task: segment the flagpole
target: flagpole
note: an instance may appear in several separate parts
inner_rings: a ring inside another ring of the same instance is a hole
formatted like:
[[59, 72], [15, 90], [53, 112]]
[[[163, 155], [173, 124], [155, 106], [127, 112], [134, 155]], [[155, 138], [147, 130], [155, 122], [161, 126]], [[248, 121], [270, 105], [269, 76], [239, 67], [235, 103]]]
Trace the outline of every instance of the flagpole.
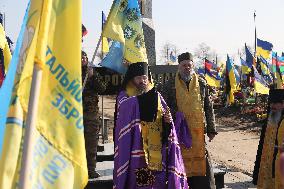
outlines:
[[204, 78], [206, 75], [206, 58], [204, 58]]
[[[104, 126], [105, 128], [104, 121], [104, 99], [103, 95], [101, 95], [102, 99], [101, 103], [102, 111], [102, 133], [103, 143], [105, 143], [105, 133], [106, 135], [105, 130]], [[104, 50], [103, 52], [104, 47], [103, 38], [102, 40], [101, 44], [102, 43], [101, 47], [102, 55], [102, 61], [104, 57]], [[102, 21], [101, 19], [102, 23], [102, 33], [103, 31], [104, 23], [103, 16], [104, 18], [103, 14], [104, 14], [102, 10]]]
[[27, 123], [25, 128], [23, 150], [22, 160], [21, 165], [22, 165], [20, 173], [20, 177], [19, 188], [22, 189], [28, 189], [31, 187], [28, 182], [29, 178], [29, 170], [32, 166], [31, 167], [32, 159], [32, 149], [34, 142], [34, 135], [36, 127], [35, 125], [37, 116], [39, 99], [40, 90], [42, 75], [42, 70], [36, 63], [34, 66], [33, 73], [31, 89], [29, 101], [27, 119]]
[[254, 43], [255, 51], [254, 55], [256, 58], [256, 54], [257, 42], [257, 36], [256, 23], [256, 11], [254, 11], [254, 17], [255, 31], [255, 39]]

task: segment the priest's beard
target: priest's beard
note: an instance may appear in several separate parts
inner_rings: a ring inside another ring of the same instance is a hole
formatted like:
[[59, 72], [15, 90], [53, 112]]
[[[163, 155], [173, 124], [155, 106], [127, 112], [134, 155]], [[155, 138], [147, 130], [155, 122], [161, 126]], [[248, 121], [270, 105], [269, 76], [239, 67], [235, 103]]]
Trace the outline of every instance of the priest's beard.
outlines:
[[189, 83], [191, 80], [194, 72], [192, 69], [189, 74], [183, 73], [184, 72], [179, 72], [180, 77], [185, 83]]
[[147, 89], [145, 88], [139, 88], [137, 89], [138, 95], [139, 95], [143, 94], [147, 92]]
[[279, 123], [282, 119], [282, 111], [271, 111], [270, 116], [269, 114], [269, 119], [270, 123], [277, 125], [279, 124]]
[[137, 93], [139, 93], [136, 95], [140, 95], [145, 93], [148, 92], [148, 82], [146, 85], [142, 83], [137, 83], [139, 84], [135, 84]]

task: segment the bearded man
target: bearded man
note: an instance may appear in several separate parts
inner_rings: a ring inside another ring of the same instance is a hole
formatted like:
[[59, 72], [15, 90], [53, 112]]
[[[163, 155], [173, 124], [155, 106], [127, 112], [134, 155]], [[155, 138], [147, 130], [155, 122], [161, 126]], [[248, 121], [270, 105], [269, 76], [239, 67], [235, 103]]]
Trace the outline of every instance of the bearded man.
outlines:
[[189, 51], [178, 56], [178, 71], [175, 80], [170, 80], [165, 83], [162, 88], [162, 92], [161, 92], [169, 106], [173, 115], [175, 115], [175, 124], [178, 128], [178, 119], [179, 121], [182, 113], [188, 126], [188, 129], [191, 136], [185, 136], [186, 129], [178, 133], [179, 143], [183, 144], [183, 141], [190, 137], [192, 138], [192, 148], [187, 148], [183, 145], [181, 146], [183, 159], [185, 165], [186, 173], [188, 177], [189, 187], [192, 189], [216, 189], [215, 181], [209, 154], [206, 148], [205, 137], [205, 133], [209, 138], [210, 143], [217, 134], [215, 124], [215, 117], [213, 108], [213, 104], [210, 97], [208, 88], [205, 79], [197, 75], [194, 70], [194, 65], [193, 56]]
[[178, 144], [175, 128], [172, 121], [171, 115], [166, 103], [160, 94], [156, 91], [151, 82], [147, 63], [143, 62], [137, 62], [129, 65], [123, 84], [122, 89], [117, 98], [116, 109], [116, 118], [114, 132], [115, 153], [114, 156], [114, 189], [134, 189], [138, 188], [149, 189], [179, 189], [188, 188], [187, 180], [181, 155], [180, 148]]

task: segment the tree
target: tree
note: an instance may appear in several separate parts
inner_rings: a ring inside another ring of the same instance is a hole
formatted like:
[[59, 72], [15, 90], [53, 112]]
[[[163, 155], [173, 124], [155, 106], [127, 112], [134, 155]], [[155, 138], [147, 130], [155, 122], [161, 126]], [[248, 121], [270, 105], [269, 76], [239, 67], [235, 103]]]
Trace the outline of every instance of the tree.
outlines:
[[207, 58], [209, 60], [213, 61], [215, 60], [217, 55], [216, 51], [211, 49], [207, 44], [203, 42], [204, 43], [199, 44], [197, 48], [195, 48], [194, 53], [195, 57], [196, 57], [199, 59], [195, 62], [197, 63], [196, 67], [202, 67], [202, 66], [204, 63], [204, 59]]
[[177, 57], [177, 56], [179, 52], [179, 49], [178, 51], [177, 46], [168, 42], [164, 44], [161, 50], [161, 58], [162, 62], [166, 63], [164, 64], [168, 64], [172, 63], [170, 56], [172, 52], [173, 57], [174, 56], [175, 57]]
[[199, 44], [197, 48], [195, 48], [194, 53], [195, 56], [200, 59], [204, 60], [206, 58], [211, 60], [215, 60], [217, 53], [216, 55], [216, 51], [211, 49], [207, 44], [203, 42], [204, 43]]

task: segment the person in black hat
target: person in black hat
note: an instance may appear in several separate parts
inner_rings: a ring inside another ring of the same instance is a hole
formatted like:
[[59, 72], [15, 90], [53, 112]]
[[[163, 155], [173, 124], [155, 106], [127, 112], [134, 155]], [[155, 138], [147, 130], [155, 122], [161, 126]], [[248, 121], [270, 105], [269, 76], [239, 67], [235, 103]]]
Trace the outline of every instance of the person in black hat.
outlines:
[[280, 189], [284, 188], [284, 181], [281, 177], [280, 155], [284, 148], [284, 123], [283, 119], [284, 107], [284, 90], [280, 89], [270, 90], [269, 99], [269, 106], [267, 124], [263, 128], [261, 134], [255, 165], [254, 174], [254, 184], [257, 184], [257, 188], [271, 188]]
[[161, 95], [154, 89], [147, 63], [145, 62], [137, 62], [129, 65], [128, 69], [124, 78], [122, 89], [119, 94], [116, 101], [116, 108], [114, 134], [115, 153], [114, 158], [114, 186], [118, 189], [125, 189], [140, 188], [149, 189], [153, 188], [162, 189], [174, 188], [177, 189], [188, 188], [187, 179], [185, 173], [180, 149], [177, 143], [176, 132], [172, 122], [172, 118], [166, 103]]
[[190, 188], [195, 189], [216, 189], [215, 182], [210, 157], [205, 144], [205, 133], [209, 138], [210, 143], [217, 134], [215, 124], [215, 117], [213, 108], [213, 104], [210, 97], [209, 90], [205, 79], [195, 73], [193, 55], [187, 51], [178, 56], [178, 71], [175, 80], [169, 80], [162, 86], [161, 93], [168, 104], [172, 113], [175, 117], [175, 126], [179, 127], [180, 120], [184, 120], [186, 122], [188, 131], [187, 133], [183, 130], [179, 132], [179, 143], [183, 144], [186, 138], [192, 137], [192, 145], [190, 149], [181, 144], [181, 148], [183, 153], [183, 158]]
[[[125, 76], [122, 86], [122, 90], [125, 90], [129, 92], [127, 93], [133, 93], [128, 96], [138, 95], [148, 91], [151, 87], [151, 78], [149, 77], [149, 73], [148, 66], [146, 62], [138, 62], [136, 63], [130, 64], [126, 73]], [[131, 91], [129, 91], [129, 90], [133, 90]]]

